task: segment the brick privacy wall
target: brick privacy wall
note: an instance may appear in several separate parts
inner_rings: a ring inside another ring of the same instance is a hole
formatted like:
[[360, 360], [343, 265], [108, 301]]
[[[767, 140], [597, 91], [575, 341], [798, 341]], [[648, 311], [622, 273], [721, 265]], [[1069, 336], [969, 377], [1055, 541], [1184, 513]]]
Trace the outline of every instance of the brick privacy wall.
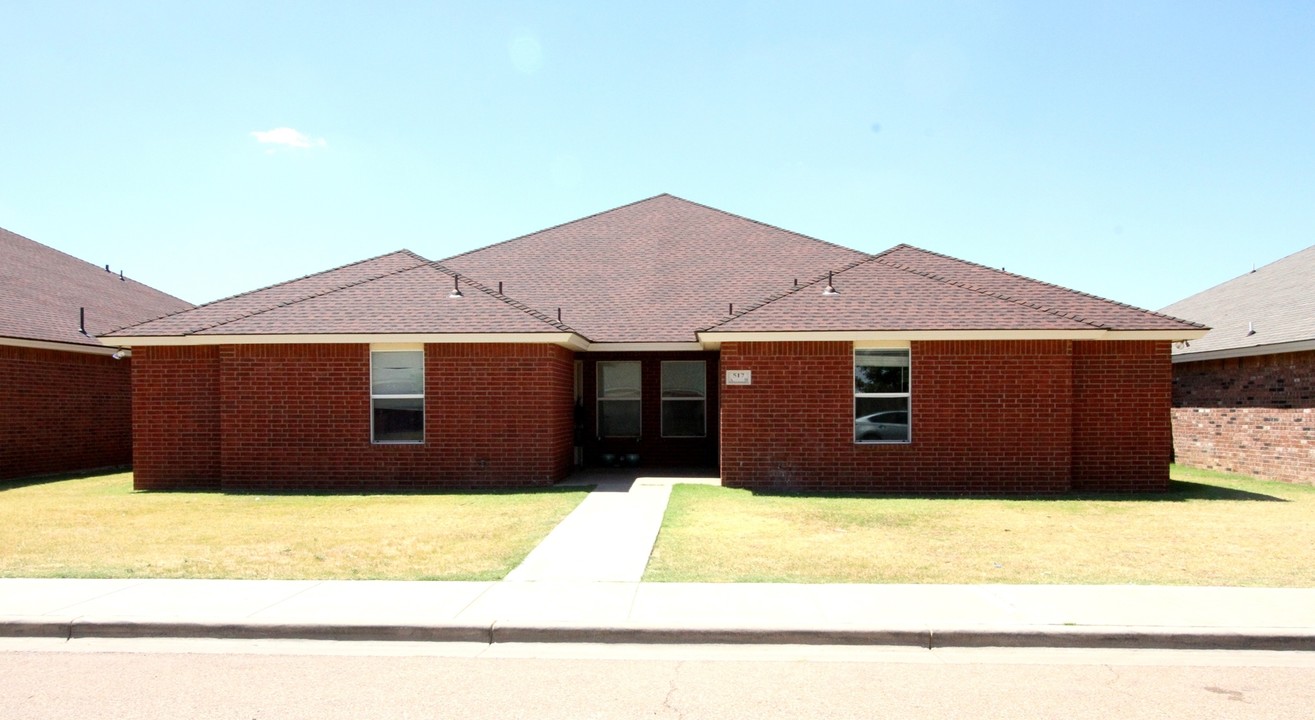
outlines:
[[132, 412], [134, 488], [138, 490], [219, 490], [221, 486], [220, 455], [219, 354], [216, 346], [190, 346], [186, 347], [139, 347], [133, 349], [132, 387], [134, 400]]
[[[680, 352], [676, 353], [630, 352], [626, 353], [588, 353], [580, 356], [583, 362], [583, 443], [586, 464], [598, 464], [602, 453], [625, 454], [638, 452], [642, 466], [671, 467], [715, 467], [717, 463], [717, 448], [719, 408], [718, 401], [719, 383], [718, 352]], [[706, 435], [701, 438], [663, 438], [661, 434], [661, 363], [665, 360], [704, 361], [707, 372]], [[597, 437], [597, 364], [601, 361], [641, 361], [641, 435], [639, 439], [602, 439]]]
[[6, 346], [0, 348], [0, 479], [128, 465], [132, 460], [131, 401], [131, 361], [84, 353]]
[[[1097, 349], [1095, 341], [1076, 354], [1070, 341], [948, 341], [911, 344], [911, 444], [856, 444], [853, 440], [853, 352], [851, 343], [723, 343], [721, 350], [721, 369], [753, 371], [752, 386], [722, 387], [721, 470], [724, 485], [767, 490], [926, 493], [1063, 492], [1074, 486], [1074, 445], [1101, 440], [1104, 427], [1075, 427], [1075, 416], [1087, 417], [1099, 409], [1075, 409], [1075, 356], [1095, 359], [1109, 352], [1134, 361], [1125, 372], [1102, 367], [1099, 377], [1079, 380], [1088, 396], [1099, 386], [1123, 399], [1147, 383], [1136, 376], [1141, 363], [1169, 365], [1167, 344], [1152, 343], [1122, 351]], [[1144, 489], [1167, 484], [1168, 438], [1155, 432], [1141, 437], [1118, 436], [1128, 442], [1112, 453], [1084, 453], [1079, 484], [1086, 489]], [[1168, 417], [1167, 374], [1163, 379], [1161, 413]], [[1156, 457], [1164, 462], [1153, 475], [1141, 472]], [[1138, 407], [1149, 407], [1153, 400], [1138, 400]], [[1096, 475], [1131, 471], [1135, 475]]]
[[[570, 471], [572, 439], [572, 352], [550, 345], [426, 345], [425, 350], [425, 443], [376, 445], [370, 441], [369, 345], [358, 344], [335, 345], [226, 345], [215, 348], [215, 390], [196, 394], [212, 398], [219, 418], [209, 442], [217, 457], [212, 472], [224, 491], [384, 491], [548, 485]], [[141, 404], [140, 412], [168, 426], [171, 406]], [[174, 472], [169, 463], [147, 469], [150, 479]], [[164, 481], [191, 484], [190, 471]], [[169, 444], [170, 438], [152, 436], [151, 447]], [[163, 381], [164, 385], [187, 386], [185, 379]]]
[[1173, 365], [1173, 438], [1175, 458], [1178, 463], [1195, 467], [1257, 476], [1297, 483], [1315, 484], [1315, 351], [1180, 363]]
[[1073, 489], [1079, 491], [1157, 492], [1169, 489], [1168, 466], [1171, 460], [1172, 440], [1171, 418], [1172, 372], [1169, 341], [1100, 341], [1073, 343], [1074, 410], [1073, 427]]

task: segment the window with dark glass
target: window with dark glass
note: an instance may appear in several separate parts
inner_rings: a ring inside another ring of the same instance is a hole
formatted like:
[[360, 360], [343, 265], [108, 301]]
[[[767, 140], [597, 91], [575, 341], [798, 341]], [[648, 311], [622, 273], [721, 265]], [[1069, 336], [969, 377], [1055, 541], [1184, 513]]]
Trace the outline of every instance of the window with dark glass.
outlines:
[[662, 366], [662, 437], [704, 437], [706, 433], [706, 365], [704, 361], [663, 361]]
[[855, 351], [854, 372], [854, 431], [855, 443], [906, 443], [910, 441], [910, 353], [908, 349], [860, 349]]
[[424, 439], [424, 363], [423, 351], [371, 351], [371, 375], [372, 443], [421, 443]]
[[597, 425], [599, 438], [616, 438], [639, 437], [641, 433], [641, 363], [637, 361], [599, 361], [597, 365]]

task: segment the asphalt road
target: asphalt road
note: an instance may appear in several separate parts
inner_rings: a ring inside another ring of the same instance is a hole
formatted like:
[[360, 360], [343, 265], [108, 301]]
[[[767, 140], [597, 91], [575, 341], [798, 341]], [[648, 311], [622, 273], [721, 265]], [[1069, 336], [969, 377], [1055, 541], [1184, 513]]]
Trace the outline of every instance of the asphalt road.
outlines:
[[1137, 718], [1315, 718], [1315, 653], [1196, 651], [1128, 651], [967, 649], [535, 645], [506, 646], [376, 643], [96, 640], [63, 641], [0, 639], [0, 718], [317, 718], [689, 718], [1098, 718], [1102, 720]]

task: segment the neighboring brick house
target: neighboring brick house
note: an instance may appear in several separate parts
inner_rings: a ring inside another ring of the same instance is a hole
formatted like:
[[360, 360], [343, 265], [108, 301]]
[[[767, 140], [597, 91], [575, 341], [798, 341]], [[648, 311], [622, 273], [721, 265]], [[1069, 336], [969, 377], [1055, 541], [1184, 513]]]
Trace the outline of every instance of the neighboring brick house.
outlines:
[[1315, 248], [1311, 247], [1168, 306], [1164, 312], [1201, 321], [1213, 328], [1205, 337], [1174, 346], [1174, 445], [1176, 461], [1186, 465], [1301, 483], [1315, 483]]
[[1170, 342], [1201, 337], [1201, 326], [903, 245], [872, 256], [666, 195], [660, 196], [433, 263], [404, 249], [111, 333], [104, 340], [134, 349], [136, 487], [140, 488], [365, 490], [542, 485], [561, 479], [578, 463], [717, 467], [727, 486], [786, 491], [970, 492], [1164, 489], [1170, 452]]
[[116, 347], [103, 345], [95, 336], [115, 328], [190, 308], [191, 304], [0, 228], [0, 479], [127, 465], [131, 463], [130, 359], [112, 359]]

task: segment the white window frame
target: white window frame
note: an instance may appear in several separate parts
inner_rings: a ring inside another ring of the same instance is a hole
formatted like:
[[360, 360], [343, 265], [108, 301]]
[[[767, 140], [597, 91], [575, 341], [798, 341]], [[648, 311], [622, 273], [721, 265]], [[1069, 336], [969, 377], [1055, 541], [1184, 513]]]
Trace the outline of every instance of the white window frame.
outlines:
[[[597, 439], [629, 439], [642, 437], [643, 427], [643, 361], [621, 360], [600, 360], [595, 363], [595, 385], [596, 407], [595, 430]], [[607, 398], [603, 397], [604, 384], [602, 379], [604, 366], [610, 364], [630, 363], [639, 366], [639, 377], [638, 398]], [[639, 426], [636, 435], [610, 435], [606, 436], [602, 435], [601, 421], [603, 416], [602, 407], [603, 402], [633, 402], [638, 403]]]
[[[860, 351], [866, 350], [895, 351], [903, 351], [909, 359], [908, 370], [909, 376], [907, 392], [895, 393], [863, 393], [853, 390], [854, 399], [850, 421], [852, 439], [855, 444], [866, 445], [874, 445], [878, 444], [895, 445], [911, 444], [913, 439], [913, 415], [912, 398], [914, 381], [911, 348], [906, 344], [865, 343], [855, 345], [852, 352], [851, 383], [853, 382], [853, 368], [857, 367], [857, 360]], [[853, 426], [858, 417], [858, 398], [906, 398], [906, 415], [908, 422], [908, 437], [903, 440], [859, 440]]]
[[[661, 438], [686, 439], [706, 438], [707, 434], [707, 362], [703, 360], [672, 360], [661, 362], [660, 395], [660, 402], [663, 407], [660, 420], [661, 424]], [[702, 375], [704, 379], [703, 396], [698, 398], [684, 397], [667, 397], [665, 387], [665, 374], [667, 365], [672, 363], [699, 364], [702, 368]], [[698, 435], [668, 435], [665, 423], [665, 416], [664, 407], [667, 402], [697, 402], [703, 404], [702, 427]]]
[[[417, 445], [424, 444], [424, 437], [427, 432], [427, 405], [424, 392], [425, 384], [425, 357], [423, 345], [372, 345], [370, 351], [370, 365], [368, 378], [370, 397], [370, 440], [372, 445]], [[374, 423], [375, 403], [377, 399], [420, 399], [422, 411], [422, 431], [420, 440], [388, 440], [380, 441], [376, 439]], [[422, 392], [418, 394], [375, 394], [373, 385], [375, 354], [398, 353], [402, 352], [420, 353], [421, 388]]]

